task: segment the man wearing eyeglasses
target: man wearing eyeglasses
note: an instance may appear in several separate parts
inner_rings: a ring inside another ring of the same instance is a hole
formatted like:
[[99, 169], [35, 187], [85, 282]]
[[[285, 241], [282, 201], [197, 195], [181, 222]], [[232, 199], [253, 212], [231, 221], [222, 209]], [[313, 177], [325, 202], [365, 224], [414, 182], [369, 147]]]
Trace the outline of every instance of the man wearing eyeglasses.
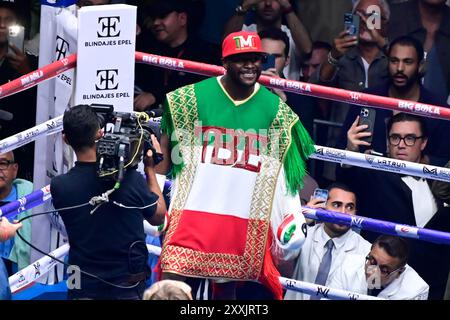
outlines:
[[[30, 247], [25, 244], [20, 238], [14, 237], [14, 233], [8, 231], [11, 225], [6, 218], [0, 218], [1, 222], [0, 229], [0, 268], [5, 271], [3, 263], [9, 267], [6, 276], [10, 275], [30, 264]], [[17, 179], [18, 165], [15, 160], [13, 152], [11, 151], [0, 155], [0, 204], [1, 206], [9, 202], [14, 201], [32, 192], [34, 187], [31, 182], [21, 179]], [[31, 242], [31, 220], [26, 220], [19, 225], [22, 225], [21, 235]], [[29, 210], [18, 215], [17, 219], [20, 219], [30, 214]], [[0, 287], [4, 284], [0, 278]], [[0, 300], [3, 298], [0, 292]], [[5, 288], [0, 288], [0, 291]]]
[[[359, 212], [361, 216], [442, 231], [449, 232], [450, 228], [449, 208], [445, 208], [441, 200], [433, 195], [430, 186], [431, 180], [393, 173], [353, 167], [348, 168], [344, 167], [338, 172], [338, 176], [356, 190], [360, 205]], [[427, 159], [423, 152], [430, 140], [426, 124], [423, 118], [412, 114], [400, 113], [390, 118], [387, 125], [387, 137], [388, 153], [391, 158], [418, 163], [427, 163]], [[448, 246], [435, 244], [423, 241], [413, 240], [411, 247], [410, 264], [430, 286], [430, 299], [443, 299], [447, 279], [450, 267], [450, 254]], [[348, 149], [356, 150], [367, 142], [360, 140], [368, 134], [359, 131], [356, 120], [352, 127], [348, 132]], [[362, 232], [363, 236], [370, 241], [374, 239], [376, 235], [371, 232]]]
[[403, 238], [387, 235], [381, 235], [374, 242], [368, 255], [350, 255], [346, 258], [335, 276], [329, 285], [332, 288], [345, 290], [361, 294], [365, 294], [391, 300], [426, 300], [428, 296], [429, 288], [427, 284], [407, 262], [409, 249], [407, 241]]

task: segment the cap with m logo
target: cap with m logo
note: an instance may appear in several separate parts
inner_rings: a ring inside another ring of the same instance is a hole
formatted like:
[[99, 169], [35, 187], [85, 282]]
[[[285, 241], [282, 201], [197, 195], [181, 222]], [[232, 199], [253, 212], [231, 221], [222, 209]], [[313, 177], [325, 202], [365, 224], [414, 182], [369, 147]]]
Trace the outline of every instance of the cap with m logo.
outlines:
[[264, 52], [262, 49], [261, 41], [257, 33], [253, 32], [243, 31], [231, 33], [224, 39], [222, 46], [222, 58], [225, 58], [229, 56], [238, 54], [247, 53], [259, 53], [263, 54]]

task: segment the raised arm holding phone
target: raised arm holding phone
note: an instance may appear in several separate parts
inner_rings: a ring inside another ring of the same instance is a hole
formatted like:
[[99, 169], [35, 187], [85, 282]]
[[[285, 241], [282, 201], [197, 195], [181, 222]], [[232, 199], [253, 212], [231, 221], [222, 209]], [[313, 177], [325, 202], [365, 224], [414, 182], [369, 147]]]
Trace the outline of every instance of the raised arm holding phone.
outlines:
[[[360, 56], [370, 65], [376, 58], [380, 51], [384, 50], [387, 44], [387, 40], [385, 36], [387, 23], [389, 16], [389, 6], [385, 0], [363, 0], [358, 2], [352, 13], [346, 13], [343, 18], [344, 29], [334, 40], [332, 51], [329, 53], [327, 62], [325, 62], [320, 70], [320, 81], [332, 81], [336, 75], [340, 62], [341, 58], [349, 54], [350, 49], [356, 48]], [[372, 6], [376, 6], [381, 9], [379, 14], [369, 11]], [[379, 27], [371, 25], [376, 19], [380, 19]]]
[[13, 69], [21, 75], [31, 72], [33, 70], [30, 59], [24, 52], [24, 42], [25, 28], [19, 24], [20, 22], [20, 13], [15, 3], [7, 1], [0, 1], [0, 60], [5, 58]]
[[[299, 80], [300, 61], [298, 57], [309, 56], [312, 50], [312, 41], [307, 30], [297, 15], [290, 0], [273, 0], [269, 1], [257, 0], [243, 0], [240, 5], [236, 7], [234, 15], [227, 22], [224, 29], [224, 37], [230, 33], [241, 30], [248, 31], [259, 32], [271, 28], [275, 28], [280, 29], [285, 32], [288, 36], [290, 44], [290, 55], [293, 61], [284, 71], [287, 79]], [[245, 25], [247, 13], [252, 10], [255, 12], [255, 24]], [[282, 24], [284, 16], [287, 25]]]

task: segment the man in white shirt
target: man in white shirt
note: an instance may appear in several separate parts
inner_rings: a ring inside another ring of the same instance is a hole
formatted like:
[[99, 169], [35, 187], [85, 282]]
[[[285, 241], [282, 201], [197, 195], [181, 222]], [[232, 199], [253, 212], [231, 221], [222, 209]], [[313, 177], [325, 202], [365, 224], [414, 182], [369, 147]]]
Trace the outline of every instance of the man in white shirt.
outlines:
[[390, 300], [426, 300], [429, 292], [429, 285], [418, 275], [416, 271], [407, 264], [408, 250], [408, 242], [403, 238], [387, 235], [381, 235], [375, 241], [368, 255], [349, 255], [345, 260], [332, 280], [328, 285], [333, 288], [345, 290], [358, 293], [371, 295]]
[[[343, 261], [346, 260], [349, 254], [364, 254], [370, 250], [370, 243], [362, 238], [360, 235], [352, 230], [347, 226], [330, 223], [319, 223], [307, 230], [307, 236], [304, 244], [302, 248], [296, 252], [293, 252], [284, 259], [288, 260], [292, 260], [298, 257], [294, 271], [293, 278], [299, 280], [328, 286], [328, 283], [332, 280]], [[328, 198], [324, 209], [352, 215], [356, 215], [356, 200], [355, 193], [345, 185], [338, 183], [334, 183], [328, 187]], [[309, 300], [310, 296], [302, 293], [288, 290], [285, 295], [285, 300]], [[316, 208], [323, 207], [323, 200], [314, 198], [305, 206]], [[311, 299], [316, 299], [316, 296], [312, 296]]]

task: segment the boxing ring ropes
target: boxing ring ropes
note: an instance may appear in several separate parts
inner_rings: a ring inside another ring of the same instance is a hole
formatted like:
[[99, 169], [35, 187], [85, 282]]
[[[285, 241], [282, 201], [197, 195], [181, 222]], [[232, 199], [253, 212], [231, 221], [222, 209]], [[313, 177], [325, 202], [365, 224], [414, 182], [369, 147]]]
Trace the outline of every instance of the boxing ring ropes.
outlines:
[[[438, 119], [450, 120], [450, 109], [437, 106], [356, 92], [262, 75], [258, 81], [265, 86], [301, 94], [359, 105], [410, 113]], [[311, 158], [379, 170], [411, 175], [436, 180], [450, 182], [450, 169], [436, 166], [426, 165], [321, 146], [316, 146]], [[400, 224], [358, 216], [351, 216], [326, 210], [303, 207], [302, 212], [307, 218], [327, 222], [337, 223], [361, 229], [437, 243], [450, 245], [450, 233]], [[54, 77], [76, 66], [76, 54], [69, 56], [0, 86], [0, 99], [22, 91]], [[224, 68], [197, 62], [137, 52], [135, 56], [136, 62], [181, 71], [189, 72], [207, 76], [218, 76], [224, 74]], [[383, 300], [379, 298], [331, 288], [310, 283], [280, 277], [280, 283], [287, 289], [336, 300]], [[62, 115], [34, 127], [0, 141], [0, 153], [8, 152], [33, 141], [42, 136], [46, 136], [62, 131]], [[41, 276], [50, 270], [57, 262], [49, 257], [45, 256], [9, 278], [12, 293], [28, 288]], [[40, 189], [15, 201], [0, 207], [0, 216], [13, 220], [19, 213], [42, 204], [51, 198], [49, 185]], [[57, 258], [62, 258], [68, 253], [69, 245], [65, 244], [49, 254]], [[145, 221], [144, 226], [145, 234], [157, 236], [157, 228], [152, 226]], [[159, 256], [161, 248], [147, 244], [150, 253]]]

